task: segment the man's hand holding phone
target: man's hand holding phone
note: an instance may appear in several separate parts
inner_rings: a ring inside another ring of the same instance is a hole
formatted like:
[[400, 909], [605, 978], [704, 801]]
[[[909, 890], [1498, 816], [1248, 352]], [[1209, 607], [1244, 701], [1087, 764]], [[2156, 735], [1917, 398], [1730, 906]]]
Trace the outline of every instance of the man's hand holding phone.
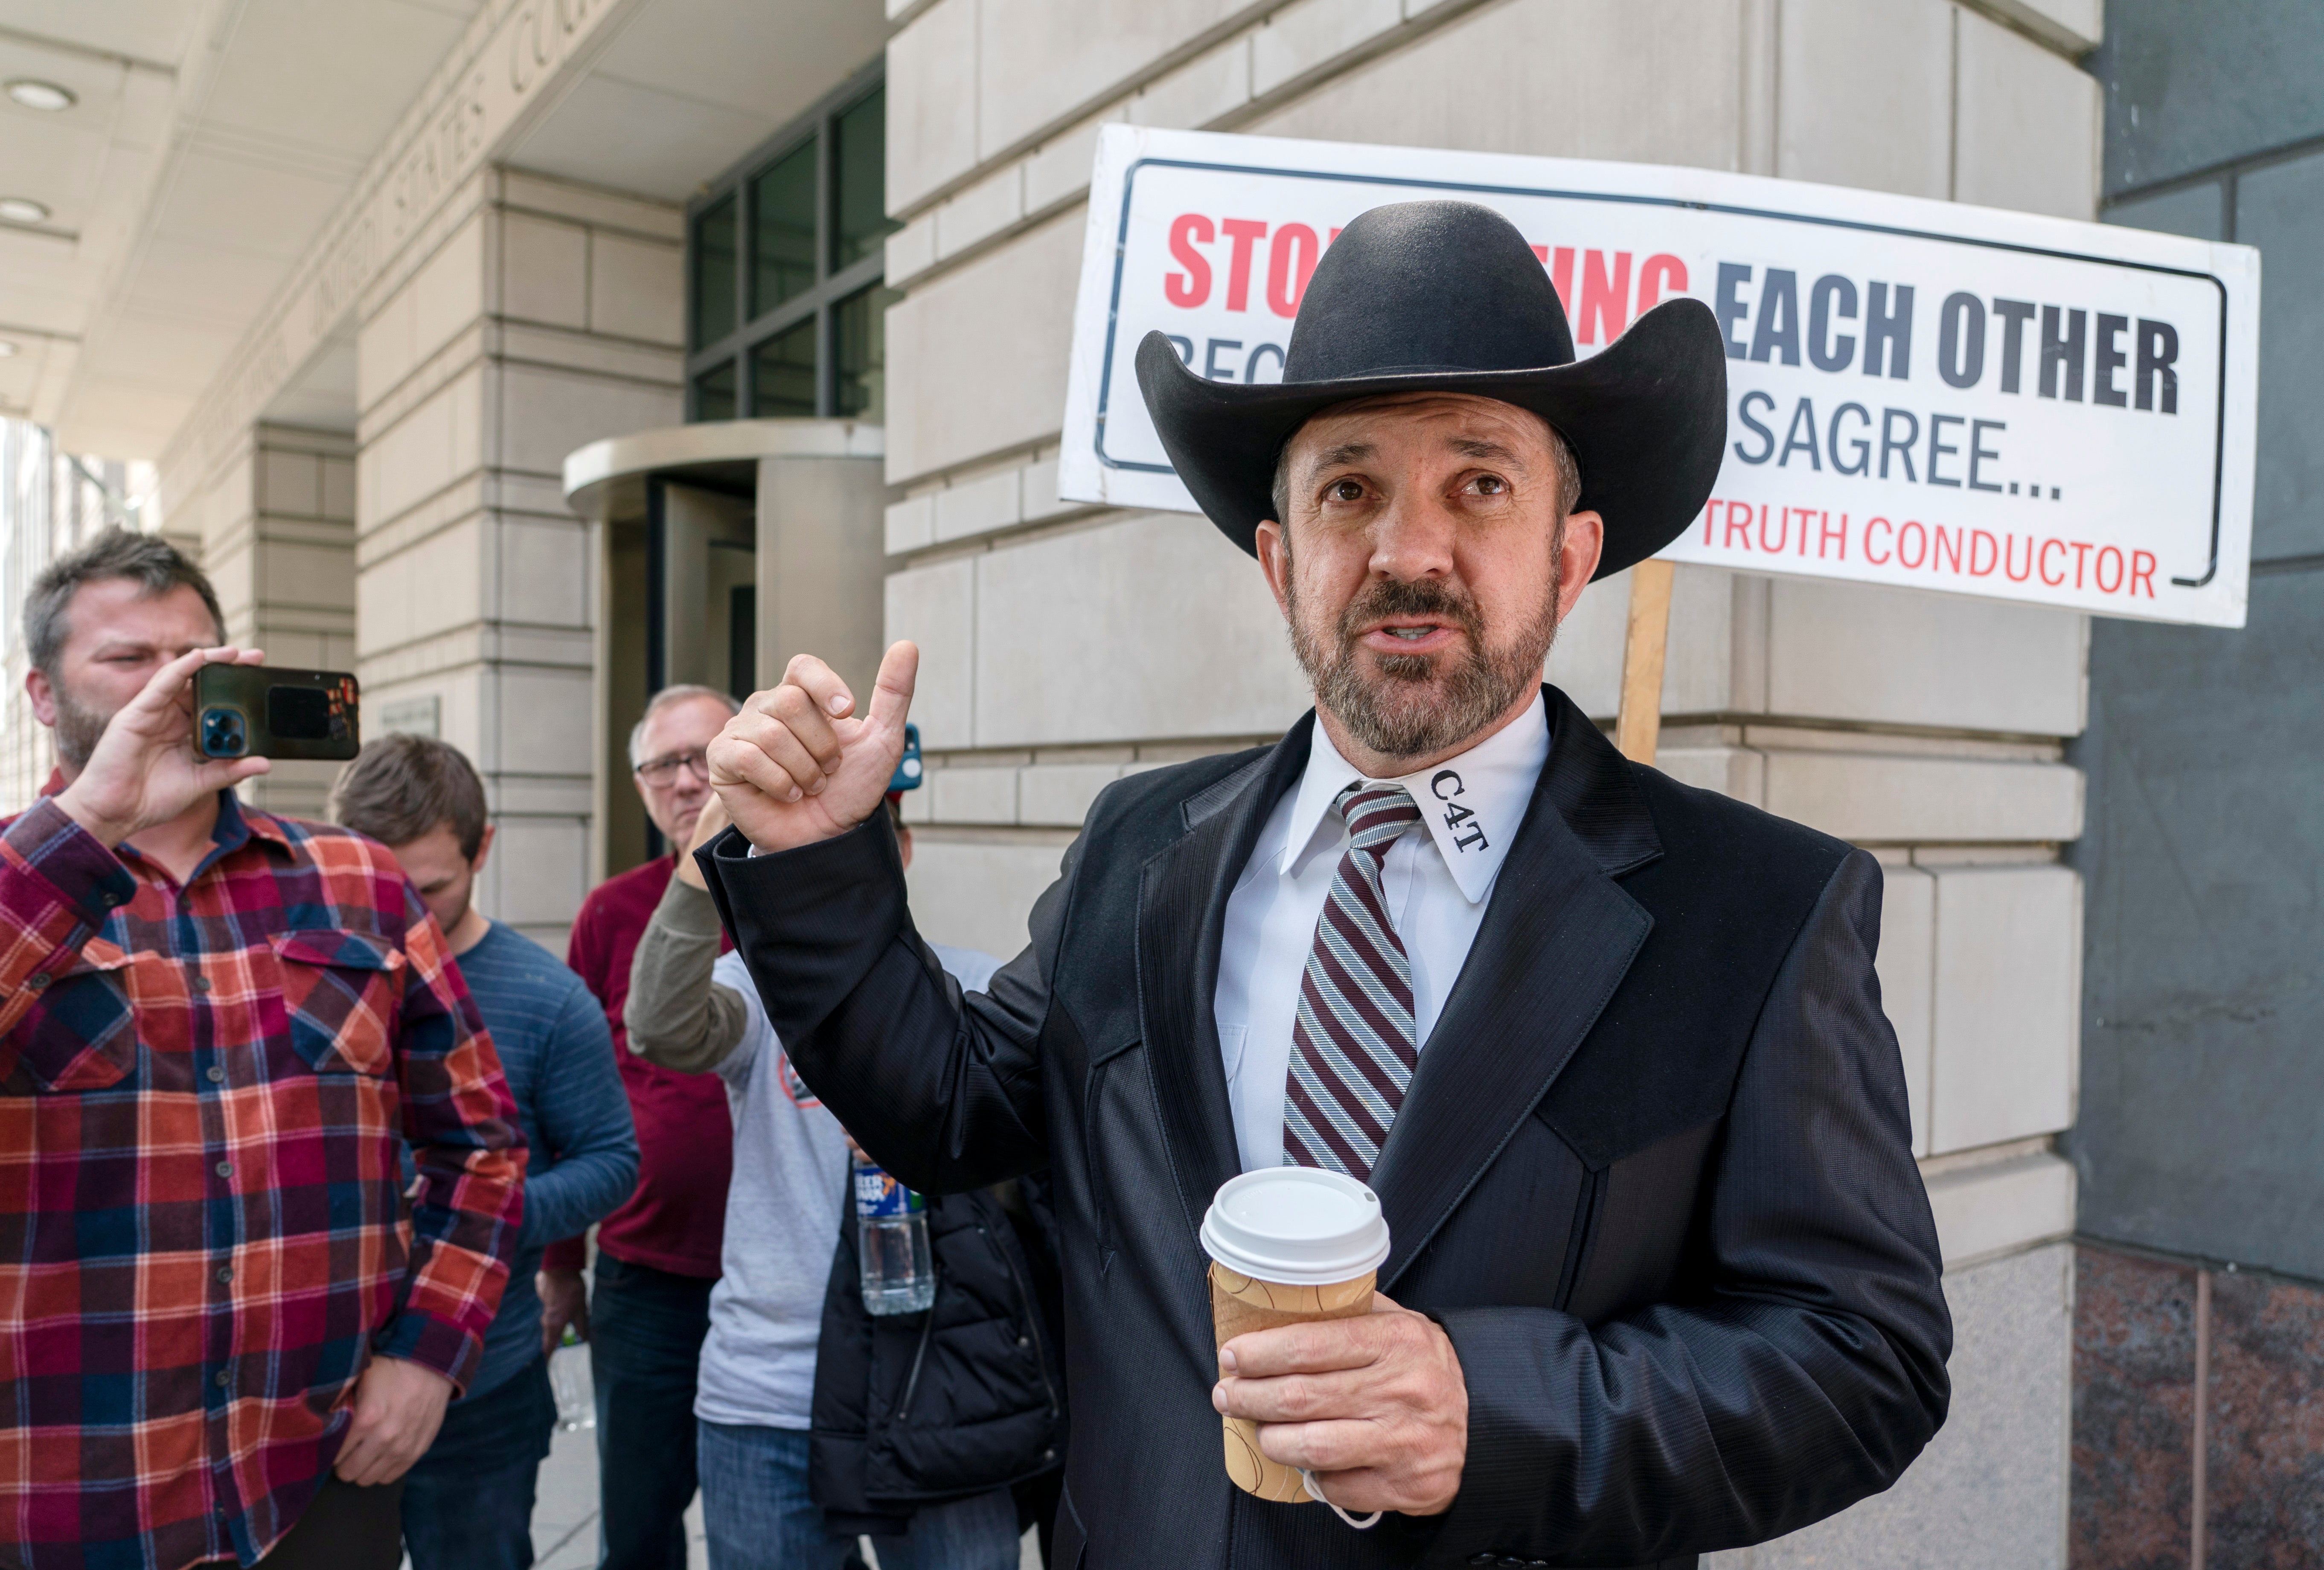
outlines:
[[918, 650], [910, 642], [899, 642], [886, 651], [866, 715], [858, 719], [854, 697], [836, 674], [814, 656], [795, 656], [778, 688], [754, 694], [707, 748], [710, 782], [735, 826], [762, 853], [792, 848], [843, 835], [879, 811], [905, 747], [907, 720], [917, 673]]
[[267, 771], [272, 765], [260, 756], [217, 761], [198, 756], [194, 745], [191, 685], [195, 674], [207, 664], [263, 664], [263, 651], [226, 646], [191, 651], [161, 667], [134, 699], [113, 716], [78, 777], [55, 798], [57, 805], [109, 848], [143, 830], [177, 817], [200, 799]]

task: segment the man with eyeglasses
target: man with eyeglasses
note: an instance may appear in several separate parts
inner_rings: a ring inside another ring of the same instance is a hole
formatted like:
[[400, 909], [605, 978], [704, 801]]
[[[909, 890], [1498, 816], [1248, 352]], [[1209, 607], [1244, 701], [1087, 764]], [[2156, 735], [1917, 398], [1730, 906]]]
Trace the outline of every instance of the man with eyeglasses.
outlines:
[[680, 1074], [651, 1065], [628, 1049], [624, 1014], [633, 954], [672, 876], [676, 849], [688, 845], [709, 792], [705, 749], [739, 707], [731, 697], [709, 687], [678, 684], [656, 693], [629, 737], [633, 779], [648, 815], [670, 852], [604, 882], [586, 899], [573, 928], [567, 961], [606, 1010], [619, 1069], [634, 1114], [640, 1157], [639, 1184], [629, 1200], [599, 1224], [593, 1289], [585, 1291], [581, 1240], [550, 1245], [539, 1280], [544, 1343], [553, 1348], [569, 1323], [591, 1343], [601, 1477], [602, 1570], [686, 1570], [684, 1513], [696, 1489], [695, 1379], [720, 1262], [733, 1137], [724, 1085], [715, 1075]]

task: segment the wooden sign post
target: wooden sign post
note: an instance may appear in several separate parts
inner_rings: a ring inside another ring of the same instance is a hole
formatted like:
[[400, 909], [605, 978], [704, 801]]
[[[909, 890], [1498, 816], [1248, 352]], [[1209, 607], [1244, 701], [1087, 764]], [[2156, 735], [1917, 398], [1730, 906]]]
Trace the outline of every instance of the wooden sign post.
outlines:
[[1660, 723], [1660, 706], [1666, 648], [1674, 565], [1666, 559], [1648, 559], [1633, 567], [1616, 737], [1619, 752], [1634, 762], [1651, 766], [1655, 761]]

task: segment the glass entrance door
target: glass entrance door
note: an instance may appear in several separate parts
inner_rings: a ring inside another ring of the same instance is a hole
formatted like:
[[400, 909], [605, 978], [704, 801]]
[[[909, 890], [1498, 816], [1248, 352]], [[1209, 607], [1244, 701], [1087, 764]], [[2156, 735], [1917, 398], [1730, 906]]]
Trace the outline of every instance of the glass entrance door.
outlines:
[[649, 508], [649, 551], [659, 582], [651, 586], [653, 622], [649, 630], [649, 690], [681, 684], [705, 685], [743, 697], [756, 688], [756, 525], [752, 498], [675, 482], [654, 482], [660, 505]]

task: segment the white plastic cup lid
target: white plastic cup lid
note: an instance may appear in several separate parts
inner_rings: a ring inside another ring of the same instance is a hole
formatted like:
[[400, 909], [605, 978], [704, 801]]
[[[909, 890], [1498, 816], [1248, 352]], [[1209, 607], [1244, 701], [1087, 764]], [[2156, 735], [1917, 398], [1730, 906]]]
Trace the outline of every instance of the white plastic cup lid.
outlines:
[[1247, 1277], [1286, 1286], [1325, 1286], [1352, 1279], [1378, 1268], [1389, 1255], [1389, 1232], [1377, 1196], [1366, 1186], [1342, 1174], [1313, 1168], [1287, 1166], [1246, 1172], [1220, 1187], [1202, 1224], [1199, 1236], [1207, 1253], [1222, 1266]]

